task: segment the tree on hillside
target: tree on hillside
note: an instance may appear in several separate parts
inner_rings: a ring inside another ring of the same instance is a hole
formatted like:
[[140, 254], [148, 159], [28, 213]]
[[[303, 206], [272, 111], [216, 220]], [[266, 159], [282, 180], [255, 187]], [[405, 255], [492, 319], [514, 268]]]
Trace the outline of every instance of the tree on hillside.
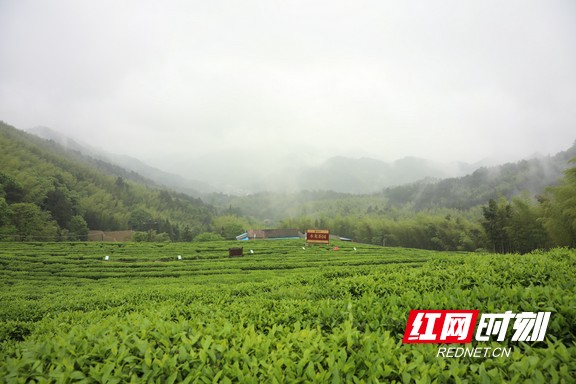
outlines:
[[[550, 235], [554, 243], [561, 246], [568, 246], [572, 247], [576, 246], [576, 166], [565, 170], [565, 175], [560, 184], [547, 190], [548, 194], [542, 201], [544, 209], [544, 224]], [[576, 163], [576, 158], [571, 160], [571, 163]]]
[[3, 197], [0, 197], [0, 227], [7, 225], [10, 223], [10, 210], [8, 205], [6, 201]]
[[223, 216], [219, 216], [214, 219], [212, 224], [214, 231], [219, 234], [225, 239], [233, 239], [237, 236], [243, 233], [245, 229], [245, 225], [238, 217], [231, 215], [227, 215]]
[[509, 221], [508, 234], [511, 243], [512, 251], [516, 252], [525, 253], [529, 252], [535, 249], [547, 248], [549, 244], [548, 236], [543, 224], [541, 207], [537, 205], [527, 196], [521, 196], [513, 199], [511, 205], [511, 216]]
[[57, 232], [57, 226], [55, 222], [51, 220], [48, 213], [41, 210], [37, 205], [30, 203], [18, 203], [10, 205], [11, 217], [11, 221], [16, 229], [16, 233], [21, 241], [33, 240], [46, 241], [54, 240]]
[[44, 201], [44, 208], [48, 210], [51, 213], [52, 217], [58, 224], [62, 228], [68, 228], [71, 220], [75, 212], [75, 205], [70, 196], [68, 191], [65, 191], [61, 188], [57, 188], [46, 193], [46, 197]]
[[196, 234], [194, 232], [192, 228], [188, 225], [186, 225], [182, 231], [180, 238], [180, 241], [187, 242], [191, 242]]
[[85, 241], [88, 239], [88, 235], [89, 229], [87, 224], [83, 217], [79, 215], [76, 215], [71, 218], [69, 225], [69, 234], [70, 240], [76, 240]]
[[490, 247], [494, 252], [503, 253], [507, 253], [511, 251], [510, 240], [508, 233], [512, 211], [510, 204], [504, 198], [500, 198], [498, 202], [492, 199], [489, 200], [488, 206], [483, 206], [482, 208], [483, 218], [482, 225], [485, 231]]
[[146, 231], [154, 229], [158, 229], [157, 227], [158, 223], [154, 220], [150, 212], [144, 209], [139, 208], [132, 212], [128, 221], [130, 228], [137, 231]]
[[4, 197], [4, 198], [8, 204], [22, 202], [25, 196], [25, 190], [15, 179], [8, 175], [0, 172], [0, 197]]
[[8, 205], [3, 197], [0, 197], [0, 241], [11, 241], [15, 239], [15, 232], [16, 232], [15, 228], [12, 224], [11, 219], [11, 213], [10, 206]]

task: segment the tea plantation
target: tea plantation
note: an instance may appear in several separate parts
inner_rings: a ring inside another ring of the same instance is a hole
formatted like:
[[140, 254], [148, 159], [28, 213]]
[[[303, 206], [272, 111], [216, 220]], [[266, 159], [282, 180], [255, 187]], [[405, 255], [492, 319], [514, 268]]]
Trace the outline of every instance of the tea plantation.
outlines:
[[[523, 255], [501, 255], [437, 252], [342, 243], [325, 246], [305, 247], [301, 240], [278, 241], [186, 243], [0, 243], [0, 383], [113, 383], [136, 382], [165, 383], [260, 382], [271, 383], [370, 383], [407, 382], [428, 383], [496, 383], [501, 382], [576, 383], [576, 250], [560, 249]], [[478, 309], [482, 313], [551, 311], [545, 342], [513, 342], [508, 336], [504, 341], [472, 342], [472, 347], [506, 347], [513, 352], [507, 357], [437, 357], [438, 344], [401, 344], [410, 309]], [[228, 247], [244, 246], [244, 257], [228, 258]]]

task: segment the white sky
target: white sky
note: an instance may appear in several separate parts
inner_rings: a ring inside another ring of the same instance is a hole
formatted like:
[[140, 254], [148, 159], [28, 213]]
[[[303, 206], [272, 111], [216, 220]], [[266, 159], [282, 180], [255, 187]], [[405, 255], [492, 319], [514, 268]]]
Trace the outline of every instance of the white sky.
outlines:
[[576, 4], [574, 0], [464, 1], [460, 0], [410, 1], [353, 0], [309, 1], [244, 1], [0, 0], [0, 120], [24, 130], [41, 124], [111, 151], [149, 159], [218, 153], [238, 146], [244, 150], [287, 154], [304, 151], [326, 155], [371, 156], [386, 160], [415, 156], [444, 161], [459, 160], [473, 162], [489, 156], [517, 159], [537, 152], [549, 155], [568, 148], [576, 139]]

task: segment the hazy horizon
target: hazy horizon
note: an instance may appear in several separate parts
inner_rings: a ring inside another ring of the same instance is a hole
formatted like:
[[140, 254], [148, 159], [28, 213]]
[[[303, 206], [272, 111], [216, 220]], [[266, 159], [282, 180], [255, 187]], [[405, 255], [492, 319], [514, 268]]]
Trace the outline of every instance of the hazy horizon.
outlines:
[[81, 3], [69, 0], [43, 1], [0, 2], [0, 120], [23, 130], [45, 125], [66, 135], [111, 152], [133, 156], [158, 167], [186, 175], [186, 164], [238, 152], [237, 167], [244, 167], [241, 153], [272, 161], [292, 157], [304, 162], [336, 156], [370, 157], [389, 162], [410, 156], [445, 162], [460, 161], [474, 163], [489, 158], [511, 162], [535, 154], [554, 154], [570, 147], [576, 137], [576, 3], [568, 0], [495, 2], [426, 1], [398, 2], [385, 1], [275, 2], [113, 2]]
[[[370, 157], [343, 156], [339, 155], [327, 158], [304, 152], [287, 156], [267, 154], [262, 158], [257, 154], [242, 152], [229, 152], [212, 157], [208, 156], [194, 160], [173, 159], [156, 164], [120, 153], [111, 152], [65, 135], [48, 127], [37, 127], [27, 131], [44, 139], [52, 140], [74, 151], [79, 151], [88, 156], [104, 160], [140, 174], [162, 185], [196, 195], [213, 192], [240, 195], [252, 194], [262, 192], [286, 192], [291, 193], [306, 190], [331, 190], [337, 192], [357, 194], [376, 193], [384, 188], [403, 185], [424, 180], [438, 180], [461, 177], [472, 174], [480, 168], [491, 167], [496, 173], [504, 163], [495, 159], [486, 159], [477, 163], [453, 162], [440, 162], [419, 157], [410, 156], [387, 162]], [[512, 163], [539, 157], [543, 161], [541, 170], [548, 170], [546, 160], [542, 154], [534, 154], [534, 156], [512, 159]], [[170, 161], [181, 161], [170, 166]], [[562, 150], [572, 150], [572, 146]], [[562, 167], [568, 164], [557, 164]]]

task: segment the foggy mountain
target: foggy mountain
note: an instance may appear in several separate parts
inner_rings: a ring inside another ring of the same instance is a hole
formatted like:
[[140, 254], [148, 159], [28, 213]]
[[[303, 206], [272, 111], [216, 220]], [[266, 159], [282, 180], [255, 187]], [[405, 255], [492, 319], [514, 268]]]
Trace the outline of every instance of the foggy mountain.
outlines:
[[361, 158], [357, 159], [342, 157], [332, 157], [319, 166], [305, 170], [300, 176], [300, 187], [308, 186], [309, 189], [332, 190], [337, 192], [363, 194], [376, 192], [383, 188], [401, 185], [414, 182], [426, 178], [444, 178], [461, 176], [473, 171], [476, 167], [466, 163], [445, 164], [415, 157], [407, 157], [388, 163], [379, 160], [368, 158]]
[[413, 209], [417, 210], [428, 209], [439, 206], [448, 208], [467, 209], [480, 205], [491, 199], [497, 199], [501, 196], [510, 199], [525, 192], [532, 197], [542, 194], [547, 187], [557, 184], [562, 177], [564, 172], [570, 165], [569, 161], [576, 157], [576, 141], [571, 147], [552, 156], [544, 156], [534, 155], [527, 159], [495, 166], [478, 168], [473, 172], [464, 176], [439, 180], [425, 180], [385, 189], [382, 193], [392, 205], [400, 206], [406, 204], [411, 204]]
[[[357, 158], [342, 156], [323, 158], [321, 154], [302, 151], [289, 154], [255, 153], [239, 149], [188, 159], [166, 157], [160, 166], [170, 172], [151, 166], [136, 158], [115, 154], [80, 143], [50, 128], [38, 127], [28, 131], [47, 140], [52, 140], [69, 149], [97, 159], [109, 162], [137, 173], [161, 185], [195, 196], [214, 192], [235, 195], [247, 195], [260, 192], [330, 191], [354, 194], [372, 194], [387, 189], [391, 195], [402, 200], [409, 197], [419, 201], [422, 193], [418, 191], [442, 188], [447, 185], [457, 189], [456, 184], [472, 179], [482, 180], [483, 188], [492, 180], [500, 180], [512, 164], [497, 166], [489, 159], [473, 164], [463, 162], [445, 163], [414, 157], [406, 157], [392, 162], [388, 162], [368, 157]], [[533, 192], [558, 178], [565, 167], [565, 157], [574, 152], [569, 150], [550, 157], [534, 155], [525, 163], [542, 170], [535, 173], [526, 173], [527, 178], [534, 177], [528, 190]], [[519, 191], [508, 191], [513, 194]]]
[[304, 151], [281, 155], [248, 152], [240, 149], [191, 159], [174, 159], [162, 161], [170, 171], [161, 170], [133, 157], [111, 153], [79, 142], [47, 127], [37, 127], [27, 131], [42, 138], [53, 141], [67, 148], [91, 157], [109, 162], [140, 174], [159, 184], [196, 196], [202, 193], [218, 192], [242, 195], [266, 191], [275, 192], [296, 192], [302, 190], [329, 190], [342, 193], [362, 194], [373, 193], [385, 188], [411, 183], [426, 178], [440, 179], [461, 176], [473, 172], [480, 164], [456, 163], [441, 163], [415, 157], [406, 157], [390, 163], [367, 157], [355, 158], [343, 156], [337, 156], [324, 159], [319, 155]]
[[[272, 223], [278, 223], [289, 218], [306, 217], [314, 219], [355, 216], [357, 221], [362, 221], [358, 217], [372, 214], [383, 219], [405, 214], [413, 215], [419, 212], [443, 212], [442, 217], [446, 216], [446, 209], [452, 209], [458, 212], [477, 212], [471, 215], [480, 215], [480, 210], [474, 209], [486, 204], [491, 199], [497, 200], [501, 197], [511, 200], [515, 197], [522, 196], [533, 198], [546, 193], [546, 188], [557, 184], [564, 176], [564, 170], [571, 166], [569, 160], [576, 157], [576, 143], [571, 147], [552, 156], [532, 156], [526, 160], [506, 163], [501, 165], [480, 167], [464, 176], [441, 179], [424, 178], [416, 182], [386, 188], [376, 193], [362, 195], [342, 193], [325, 190], [304, 190], [292, 193], [274, 192], [260, 193], [243, 196], [234, 196], [219, 194], [205, 196], [206, 201], [222, 210], [233, 212], [239, 215], [248, 215], [260, 220]], [[375, 162], [368, 159], [361, 159], [356, 162], [363, 164], [365, 169]], [[418, 159], [409, 159], [405, 162], [418, 166], [423, 162]], [[337, 159], [345, 164], [350, 164], [349, 159]], [[336, 161], [338, 169], [342, 169], [343, 164]], [[391, 164], [386, 171], [391, 172], [394, 168]], [[344, 229], [340, 229], [341, 233], [347, 233]]]
[[486, 164], [485, 162], [473, 164], [463, 163], [443, 163], [415, 157], [407, 157], [391, 162], [387, 162], [366, 156], [358, 158], [347, 156], [325, 156], [304, 150], [287, 154], [257, 153], [237, 149], [220, 153], [182, 160], [174, 159], [163, 167], [175, 170], [188, 179], [201, 180], [210, 185], [218, 192], [239, 195], [245, 195], [260, 192], [296, 192], [304, 190], [328, 190], [341, 193], [364, 194], [374, 193], [385, 188], [415, 182], [425, 178], [439, 179], [463, 176]]
[[62, 134], [55, 130], [48, 127], [39, 126], [26, 131], [46, 140], [50, 140], [62, 146], [68, 150], [80, 152], [83, 155], [107, 162], [137, 173], [153, 181], [159, 185], [167, 186], [179, 192], [187, 193], [192, 196], [197, 196], [203, 193], [212, 192], [213, 188], [206, 184], [196, 181], [187, 179], [179, 175], [161, 170], [133, 157], [125, 155], [112, 153], [75, 140]]

